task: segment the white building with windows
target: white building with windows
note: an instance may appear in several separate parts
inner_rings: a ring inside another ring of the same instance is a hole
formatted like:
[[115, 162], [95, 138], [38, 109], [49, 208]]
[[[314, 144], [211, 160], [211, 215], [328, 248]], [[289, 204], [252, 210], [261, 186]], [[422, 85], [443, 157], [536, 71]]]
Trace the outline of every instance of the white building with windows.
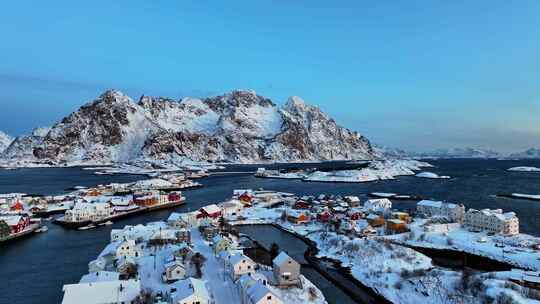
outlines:
[[113, 210], [109, 203], [89, 203], [79, 202], [74, 205], [73, 209], [66, 211], [65, 216], [65, 221], [76, 222], [93, 221], [97, 221], [102, 220], [112, 215]]
[[417, 213], [426, 217], [443, 217], [447, 219], [451, 222], [455, 222], [462, 223], [464, 219], [465, 215], [465, 206], [462, 204], [445, 203], [441, 201], [423, 200], [419, 202], [418, 201], [416, 211]]
[[128, 257], [135, 258], [139, 257], [142, 255], [142, 251], [139, 247], [135, 242], [134, 240], [126, 240], [121, 243], [118, 247], [116, 251], [116, 257], [119, 258], [130, 258]]
[[512, 235], [519, 234], [519, 220], [514, 212], [509, 212], [503, 213], [502, 209], [485, 209], [479, 210], [473, 209], [469, 209], [465, 215], [464, 225], [470, 229], [475, 230], [479, 230], [508, 235]]
[[383, 198], [381, 199], [371, 199], [367, 200], [364, 204], [364, 210], [365, 210], [369, 212], [376, 212], [376, 213], [380, 212], [384, 212], [391, 209], [392, 207], [392, 203], [389, 199]]
[[111, 280], [113, 281], [94, 282], [63, 285], [64, 296], [61, 304], [97, 304], [108, 303], [115, 304], [136, 303], [140, 301], [142, 292], [141, 283], [139, 280]]
[[228, 263], [230, 270], [231, 277], [235, 280], [245, 274], [252, 274], [255, 272], [257, 264], [252, 260], [248, 257], [240, 253], [241, 254], [236, 254], [228, 256]]

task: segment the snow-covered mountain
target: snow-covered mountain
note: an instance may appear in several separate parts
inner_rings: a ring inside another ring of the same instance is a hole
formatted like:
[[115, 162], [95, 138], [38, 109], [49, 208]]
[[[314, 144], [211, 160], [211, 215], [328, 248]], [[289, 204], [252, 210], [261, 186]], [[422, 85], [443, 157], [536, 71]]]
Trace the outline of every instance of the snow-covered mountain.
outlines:
[[0, 132], [0, 153], [6, 149], [13, 141], [13, 138], [5, 133], [1, 131]]
[[374, 153], [368, 140], [356, 132], [338, 126], [335, 121], [315, 107], [306, 104], [299, 97], [291, 97], [283, 107], [276, 106], [272, 101], [249, 90], [239, 90], [220, 96], [205, 99], [187, 98], [177, 101], [165, 98], [142, 96], [138, 103], [118, 90], [109, 90], [50, 128], [34, 132], [31, 136], [20, 137], [2, 154], [2, 158], [20, 159], [58, 163], [99, 163], [124, 162], [139, 159], [156, 159], [161, 160], [185, 158], [197, 161], [228, 161], [233, 162], [292, 161], [351, 159], [373, 159]]
[[383, 158], [395, 158], [399, 159], [406, 158], [440, 158], [444, 159], [455, 158], [479, 158], [486, 159], [503, 157], [500, 153], [496, 151], [486, 149], [470, 148], [471, 147], [465, 148], [439, 149], [434, 151], [426, 152], [416, 152], [404, 150], [399, 148], [395, 148], [375, 145], [374, 148], [376, 154]]
[[502, 156], [499, 152], [487, 149], [482, 149], [467, 147], [465, 148], [439, 149], [432, 152], [422, 153], [416, 153], [414, 157], [427, 158], [481, 158], [485, 159], [492, 158], [498, 158]]
[[540, 159], [540, 149], [538, 148], [531, 148], [527, 150], [522, 152], [514, 153], [511, 154], [507, 157], [509, 158], [524, 159]]

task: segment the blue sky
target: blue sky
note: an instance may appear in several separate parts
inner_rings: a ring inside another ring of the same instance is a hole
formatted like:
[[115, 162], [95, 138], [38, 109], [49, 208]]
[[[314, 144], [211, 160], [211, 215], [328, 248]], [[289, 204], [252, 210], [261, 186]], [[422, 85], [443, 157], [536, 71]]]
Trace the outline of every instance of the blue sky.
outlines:
[[50, 125], [108, 88], [119, 88], [137, 99], [141, 94], [176, 97], [216, 95], [237, 88], [251, 88], [281, 104], [291, 95], [297, 95], [327, 112], [343, 125], [361, 132], [377, 143], [415, 150], [465, 146], [490, 147], [505, 151], [517, 150], [540, 145], [540, 58], [540, 1], [201, 1], [18, 1], [6, 2], [0, 12], [0, 107], [0, 129], [14, 135], [27, 133], [35, 126]]

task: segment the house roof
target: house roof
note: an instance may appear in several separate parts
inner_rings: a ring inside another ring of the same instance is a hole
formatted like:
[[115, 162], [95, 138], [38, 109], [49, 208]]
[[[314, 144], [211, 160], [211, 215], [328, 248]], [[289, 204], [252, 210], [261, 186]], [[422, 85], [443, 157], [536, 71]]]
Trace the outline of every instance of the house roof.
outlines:
[[293, 259], [283, 251], [275, 258], [274, 257], [273, 264], [279, 266], [280, 266], [287, 262], [289, 259], [295, 262], [297, 262]]
[[0, 220], [5, 221], [7, 225], [12, 226], [13, 226], [17, 225], [22, 218], [22, 216], [16, 215], [14, 216], [4, 216], [0, 217]]
[[115, 281], [119, 280], [119, 275], [121, 275], [117, 272], [105, 271], [97, 271], [99, 272], [94, 272], [84, 275], [81, 279], [79, 283], [87, 283], [98, 282]]
[[209, 214], [213, 214], [216, 213], [221, 212], [221, 210], [216, 204], [213, 204], [209, 205], [202, 207], [202, 210]]
[[235, 265], [243, 260], [247, 260], [246, 261], [254, 264], [254, 262], [248, 257], [243, 254], [235, 254], [230, 256], [229, 260], [231, 264], [231, 265]]
[[64, 296], [61, 304], [90, 304], [113, 303], [118, 303], [123, 302], [128, 303], [136, 299], [141, 294], [141, 285], [139, 280], [125, 280], [121, 281], [118, 280], [114, 281], [98, 282], [63, 285]]
[[200, 299], [210, 299], [209, 296], [208, 291], [206, 287], [205, 282], [201, 280], [193, 278], [189, 278], [189, 279], [178, 281], [172, 285], [177, 289], [173, 294], [173, 298], [175, 303], [182, 301], [182, 300], [190, 297], [195, 296]]
[[252, 301], [252, 303], [257, 303], [262, 299], [266, 297], [269, 293], [273, 296], [277, 298], [277, 297], [267, 286], [262, 283], [258, 281], [257, 282], [249, 287], [248, 288], [246, 292], [249, 297]]

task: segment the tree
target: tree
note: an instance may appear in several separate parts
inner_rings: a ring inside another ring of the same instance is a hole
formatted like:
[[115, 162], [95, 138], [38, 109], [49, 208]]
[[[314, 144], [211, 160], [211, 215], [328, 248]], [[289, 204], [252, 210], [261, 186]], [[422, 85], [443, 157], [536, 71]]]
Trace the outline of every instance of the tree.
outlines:
[[276, 258], [279, 254], [279, 246], [278, 244], [274, 242], [271, 246], [270, 249], [270, 253], [269, 251], [272, 260]]
[[225, 218], [224, 220], [223, 216], [221, 216], [218, 221], [218, 224], [221, 231], [223, 231], [226, 223], [225, 222]]
[[206, 259], [203, 255], [198, 252], [196, 253], [195, 253], [191, 260], [191, 261], [195, 267], [196, 271], [196, 277], [200, 278], [201, 276], [202, 278], [202, 267], [203, 267], [206, 260]]

